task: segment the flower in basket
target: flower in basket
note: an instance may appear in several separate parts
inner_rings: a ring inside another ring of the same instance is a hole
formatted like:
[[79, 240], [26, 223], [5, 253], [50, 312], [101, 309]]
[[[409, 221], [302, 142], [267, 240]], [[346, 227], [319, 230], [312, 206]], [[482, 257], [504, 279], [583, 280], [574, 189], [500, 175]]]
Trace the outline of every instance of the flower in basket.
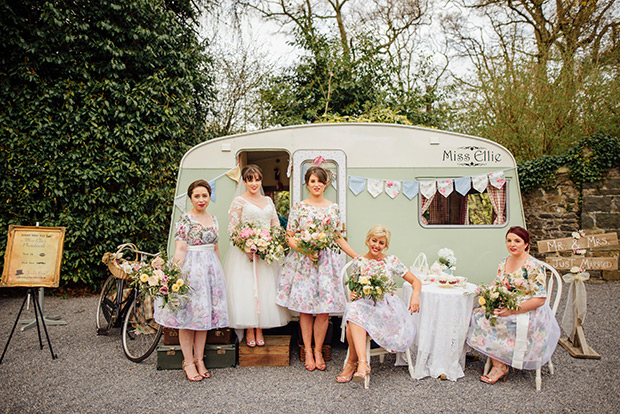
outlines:
[[[305, 254], [311, 255], [315, 253], [320, 254], [323, 249], [330, 249], [339, 252], [341, 247], [335, 242], [337, 236], [336, 234], [338, 230], [335, 223], [328, 216], [321, 217], [307, 218], [307, 224], [305, 228], [299, 231], [296, 235], [298, 250]], [[314, 263], [318, 266], [318, 261]]]
[[456, 258], [453, 251], [447, 248], [443, 248], [438, 251], [438, 262], [451, 272], [454, 271], [456, 263]]
[[178, 265], [166, 260], [159, 255], [149, 263], [140, 263], [135, 265], [132, 277], [140, 292], [148, 296], [156, 297], [162, 298], [162, 307], [168, 306], [173, 309], [177, 308], [180, 303], [188, 294], [190, 288], [183, 279], [181, 270]]
[[240, 223], [231, 231], [231, 243], [236, 247], [247, 253], [254, 253], [263, 260], [269, 263], [281, 259], [285, 253], [284, 230], [279, 226], [274, 226], [267, 228], [251, 223]]
[[495, 283], [489, 286], [483, 284], [477, 288], [478, 302], [485, 313], [485, 317], [489, 320], [491, 325], [495, 326], [497, 320], [494, 314], [494, 310], [501, 308], [516, 310], [518, 306], [518, 299], [521, 295], [520, 289], [512, 289], [500, 283], [495, 282]]
[[352, 274], [346, 281], [348, 289], [359, 298], [372, 299], [375, 304], [379, 300], [383, 299], [385, 294], [394, 292], [396, 288], [395, 284], [387, 275], [385, 262], [381, 261], [363, 261], [357, 258], [358, 262], [357, 271]]

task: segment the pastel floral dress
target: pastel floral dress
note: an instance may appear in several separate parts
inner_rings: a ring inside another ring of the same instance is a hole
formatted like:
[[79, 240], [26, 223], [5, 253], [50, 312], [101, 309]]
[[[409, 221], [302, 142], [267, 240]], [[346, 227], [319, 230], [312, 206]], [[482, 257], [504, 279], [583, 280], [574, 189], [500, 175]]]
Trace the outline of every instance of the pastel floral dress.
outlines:
[[[507, 317], [497, 317], [497, 322], [495, 326], [491, 326], [482, 309], [478, 307], [473, 312], [467, 342], [471, 347], [488, 356], [510, 366], [515, 366], [513, 361], [517, 328], [517, 315], [511, 315]], [[560, 336], [560, 327], [548, 304], [545, 304], [527, 313], [529, 320], [526, 337], [527, 345], [522, 366], [517, 368], [532, 370], [536, 369], [548, 362], [556, 347]], [[521, 290], [523, 295], [519, 301], [521, 303], [531, 298], [538, 297], [546, 298], [546, 279], [544, 269], [536, 258], [530, 257], [522, 267], [511, 273], [505, 273], [506, 258], [500, 263], [496, 280], [511, 290], [516, 289]]]
[[[338, 258], [339, 253], [329, 249], [324, 249], [319, 253], [318, 265], [312, 262], [310, 258], [296, 251], [291, 251], [284, 260], [284, 265], [280, 271], [278, 282], [276, 303], [292, 311], [309, 314], [340, 313], [344, 312], [346, 304], [343, 287], [340, 278], [340, 262]], [[287, 230], [294, 233], [304, 230], [313, 219], [323, 220], [328, 218], [335, 224], [336, 228], [340, 226], [340, 215], [338, 205], [334, 203], [325, 207], [314, 207], [303, 201], [293, 206], [290, 212]]]
[[[383, 298], [375, 303], [372, 299], [361, 298], [349, 303], [347, 306], [344, 318], [347, 322], [352, 322], [364, 328], [373, 340], [382, 347], [393, 352], [405, 352], [412, 345], [416, 332], [412, 317], [403, 301], [394, 293], [386, 293]], [[402, 277], [410, 270], [395, 256], [390, 255], [379, 261], [368, 259], [361, 257], [355, 260], [351, 270], [352, 274], [359, 273], [363, 275], [371, 268], [376, 271], [378, 266], [393, 282], [396, 276]]]
[[[194, 250], [190, 248], [187, 252], [182, 269], [186, 282], [190, 287], [188, 299], [182, 300], [178, 308], [171, 309], [167, 306], [162, 308], [160, 302], [156, 301], [154, 316], [156, 321], [163, 326], [180, 329], [205, 330], [227, 327], [228, 321], [225, 280], [221, 264], [214, 250]], [[213, 215], [213, 227], [204, 226], [190, 215], [185, 212], [176, 224], [175, 240], [183, 240], [187, 242], [188, 247], [194, 246], [213, 245], [218, 241], [218, 226], [217, 219]]]

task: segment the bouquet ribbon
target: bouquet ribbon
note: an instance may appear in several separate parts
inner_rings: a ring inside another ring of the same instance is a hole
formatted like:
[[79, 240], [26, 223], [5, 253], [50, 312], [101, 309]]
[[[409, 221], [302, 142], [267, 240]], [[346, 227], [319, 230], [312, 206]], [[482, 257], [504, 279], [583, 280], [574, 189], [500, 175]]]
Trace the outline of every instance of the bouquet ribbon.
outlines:
[[187, 246], [187, 251], [215, 251], [215, 245], [213, 244], [203, 244], [205, 245]]
[[516, 319], [516, 333], [515, 344], [512, 361], [512, 366], [517, 369], [522, 369], [524, 360], [528, 345], [527, 334], [528, 329], [529, 325], [529, 312], [528, 312], [515, 315]]
[[255, 298], [257, 314], [259, 315], [260, 313], [259, 299], [258, 290], [258, 284], [257, 267], [256, 263], [257, 259], [255, 252], [252, 252], [253, 273], [254, 277], [254, 298]]
[[584, 281], [588, 280], [591, 275], [587, 272], [582, 272], [580, 273], [569, 273], [562, 276], [564, 282], [569, 285], [568, 295], [565, 309], [561, 325], [563, 330], [567, 333], [571, 341], [574, 341], [577, 328], [577, 321], [582, 325], [585, 319], [587, 305], [586, 298], [586, 290]]

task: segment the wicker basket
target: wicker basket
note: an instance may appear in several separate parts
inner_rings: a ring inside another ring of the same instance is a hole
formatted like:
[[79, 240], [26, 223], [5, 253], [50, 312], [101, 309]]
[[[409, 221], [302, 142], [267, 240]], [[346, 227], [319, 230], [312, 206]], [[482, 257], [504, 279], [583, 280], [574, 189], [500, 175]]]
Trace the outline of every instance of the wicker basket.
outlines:
[[[127, 243], [118, 247], [117, 251], [113, 254], [107, 253], [104, 256], [102, 260], [108, 267], [111, 273], [115, 278], [128, 280], [132, 277], [124, 271], [120, 266], [120, 263], [123, 262], [136, 263], [138, 260], [138, 256], [137, 249], [135, 245], [131, 243]], [[121, 254], [124, 249], [128, 249], [136, 252], [136, 257], [133, 261], [126, 260], [121, 258]]]

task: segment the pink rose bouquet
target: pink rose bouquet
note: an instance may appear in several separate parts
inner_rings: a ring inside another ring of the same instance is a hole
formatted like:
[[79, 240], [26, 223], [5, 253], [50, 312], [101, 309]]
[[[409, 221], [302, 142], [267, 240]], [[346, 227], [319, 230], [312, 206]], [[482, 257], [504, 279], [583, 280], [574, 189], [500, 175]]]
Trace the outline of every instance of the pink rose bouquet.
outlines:
[[330, 249], [339, 252], [341, 247], [334, 241], [338, 238], [336, 225], [328, 215], [323, 217], [307, 218], [306, 226], [295, 235], [297, 242], [298, 249], [305, 254], [311, 254], [316, 252], [320, 255], [321, 251], [325, 249]]
[[240, 223], [234, 227], [231, 233], [231, 243], [246, 253], [253, 253], [267, 263], [271, 263], [282, 258], [285, 254], [284, 230], [279, 226], [272, 226], [270, 229], [250, 223]]
[[160, 255], [155, 258], [149, 263], [138, 263], [134, 265], [134, 270], [132, 274], [133, 280], [133, 284], [137, 286], [140, 292], [148, 296], [162, 298], [162, 307], [168, 306], [172, 308], [176, 308], [182, 299], [186, 297], [190, 289], [182, 277], [181, 270], [178, 265], [164, 259]]

